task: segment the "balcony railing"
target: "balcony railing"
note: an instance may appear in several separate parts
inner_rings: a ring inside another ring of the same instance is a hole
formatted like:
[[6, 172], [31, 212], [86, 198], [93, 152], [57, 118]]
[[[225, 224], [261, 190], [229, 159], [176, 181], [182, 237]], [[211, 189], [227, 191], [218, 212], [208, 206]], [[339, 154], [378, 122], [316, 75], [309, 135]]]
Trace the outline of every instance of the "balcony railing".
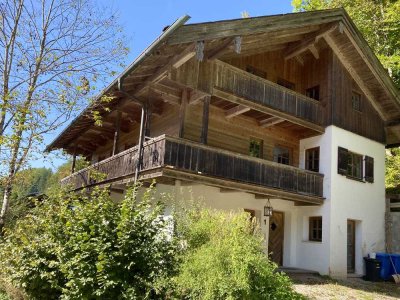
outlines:
[[222, 91], [227, 92], [245, 99], [291, 115], [309, 122], [319, 125], [323, 125], [323, 109], [320, 102], [267, 80], [242, 70], [231, 65], [217, 60], [213, 68], [214, 72], [214, 87]]
[[[186, 140], [163, 135], [144, 144], [143, 164], [141, 169], [141, 173], [149, 173], [153, 170], [171, 169], [208, 177], [218, 178], [230, 181], [270, 188], [303, 195], [322, 197], [323, 193], [323, 175], [321, 174], [257, 158], [252, 157]], [[134, 176], [138, 159], [138, 148], [134, 147], [77, 172], [62, 180], [62, 184], [69, 184], [73, 190], [89, 186], [115, 181]], [[104, 173], [102, 178], [98, 173]]]

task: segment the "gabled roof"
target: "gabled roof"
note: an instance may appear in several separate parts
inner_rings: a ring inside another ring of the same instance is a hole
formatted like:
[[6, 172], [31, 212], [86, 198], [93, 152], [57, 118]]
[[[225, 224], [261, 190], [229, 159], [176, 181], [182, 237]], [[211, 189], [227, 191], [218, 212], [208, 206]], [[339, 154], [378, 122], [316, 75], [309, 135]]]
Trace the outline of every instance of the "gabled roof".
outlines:
[[[205, 51], [210, 56], [216, 54], [228, 57], [234, 55], [231, 40], [239, 35], [242, 39], [240, 55], [249, 55], [261, 52], [285, 41], [302, 41], [305, 37], [325, 31], [329, 26], [338, 25], [341, 29], [331, 32], [327, 41], [328, 45], [335, 48], [336, 53], [368, 97], [385, 122], [390, 125], [397, 126], [400, 122], [400, 95], [398, 90], [344, 9], [332, 9], [318, 11], [284, 14], [267, 16], [183, 25], [190, 18], [186, 16], [179, 19], [166, 30], [121, 74], [100, 94], [98, 100], [104, 94], [114, 95], [115, 99], [106, 105], [112, 109], [128, 94], [140, 100], [140, 93], [146, 85], [150, 83], [158, 73], [180, 53], [184, 53], [195, 42], [204, 41]], [[87, 108], [47, 147], [47, 151], [59, 148], [64, 148], [71, 152], [71, 143], [83, 132], [94, 123], [90, 113], [94, 109], [99, 109], [100, 105], [95, 103]], [[390, 143], [400, 142], [400, 135], [396, 133]], [[108, 113], [100, 108], [102, 114]]]

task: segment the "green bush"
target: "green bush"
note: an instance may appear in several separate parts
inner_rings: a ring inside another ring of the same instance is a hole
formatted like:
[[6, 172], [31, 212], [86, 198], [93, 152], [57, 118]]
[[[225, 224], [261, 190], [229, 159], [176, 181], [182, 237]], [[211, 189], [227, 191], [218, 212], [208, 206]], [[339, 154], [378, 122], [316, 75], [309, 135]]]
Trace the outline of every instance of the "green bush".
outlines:
[[205, 209], [184, 211], [178, 215], [177, 233], [186, 243], [186, 249], [181, 255], [181, 260], [178, 274], [169, 282], [177, 298], [196, 299], [303, 299], [293, 291], [290, 280], [286, 275], [276, 272], [276, 265], [268, 260], [263, 250], [263, 244], [260, 232], [254, 222], [249, 222], [249, 215], [245, 213], [230, 213]]
[[124, 200], [119, 204], [111, 201], [107, 190], [96, 189], [90, 194], [62, 194], [37, 205], [28, 216], [18, 222], [15, 228], [7, 233], [0, 251], [2, 273], [27, 294], [32, 299], [151, 299], [164, 298], [162, 291], [155, 288], [156, 282], [170, 275], [175, 265], [175, 244], [168, 234], [169, 223], [160, 217], [164, 207], [159, 203], [153, 204], [153, 189], [149, 189], [142, 196], [138, 196], [137, 189], [129, 190]]

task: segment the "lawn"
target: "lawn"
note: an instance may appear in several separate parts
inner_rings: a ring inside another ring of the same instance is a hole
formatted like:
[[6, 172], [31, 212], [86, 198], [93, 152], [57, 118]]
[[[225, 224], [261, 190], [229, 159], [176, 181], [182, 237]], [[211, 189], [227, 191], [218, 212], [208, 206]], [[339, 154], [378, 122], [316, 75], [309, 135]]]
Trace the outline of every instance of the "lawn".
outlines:
[[345, 280], [335, 280], [325, 277], [315, 275], [301, 274], [291, 274], [290, 276], [294, 282], [294, 287], [296, 291], [310, 299], [332, 299], [343, 300], [347, 299], [362, 300], [372, 300], [374, 299], [385, 300], [400, 299], [400, 285], [397, 285], [392, 282], [377, 282], [377, 283], [365, 281], [360, 278], [349, 278]]

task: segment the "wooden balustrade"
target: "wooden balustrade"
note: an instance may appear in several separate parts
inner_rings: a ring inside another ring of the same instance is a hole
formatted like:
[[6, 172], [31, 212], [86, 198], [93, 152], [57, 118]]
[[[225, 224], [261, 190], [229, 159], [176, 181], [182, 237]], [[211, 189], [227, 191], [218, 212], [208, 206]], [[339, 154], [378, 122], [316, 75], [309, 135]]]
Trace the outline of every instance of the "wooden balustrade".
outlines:
[[318, 101], [257, 76], [244, 71], [229, 64], [216, 60], [214, 66], [214, 88], [243, 98], [248, 100], [268, 107], [321, 126], [323, 122], [323, 110], [321, 105]]
[[[163, 135], [145, 143], [144, 148], [142, 171], [147, 173], [154, 169], [167, 168], [203, 176], [216, 178], [281, 190], [293, 193], [311, 196], [322, 197], [323, 193], [323, 175], [321, 174], [261, 159], [256, 158], [182, 139]], [[83, 187], [115, 181], [134, 176], [138, 159], [138, 151], [137, 146], [127, 150], [75, 173], [63, 180], [61, 184], [69, 184], [72, 189], [79, 189]], [[96, 175], [103, 172], [103, 177]]]

